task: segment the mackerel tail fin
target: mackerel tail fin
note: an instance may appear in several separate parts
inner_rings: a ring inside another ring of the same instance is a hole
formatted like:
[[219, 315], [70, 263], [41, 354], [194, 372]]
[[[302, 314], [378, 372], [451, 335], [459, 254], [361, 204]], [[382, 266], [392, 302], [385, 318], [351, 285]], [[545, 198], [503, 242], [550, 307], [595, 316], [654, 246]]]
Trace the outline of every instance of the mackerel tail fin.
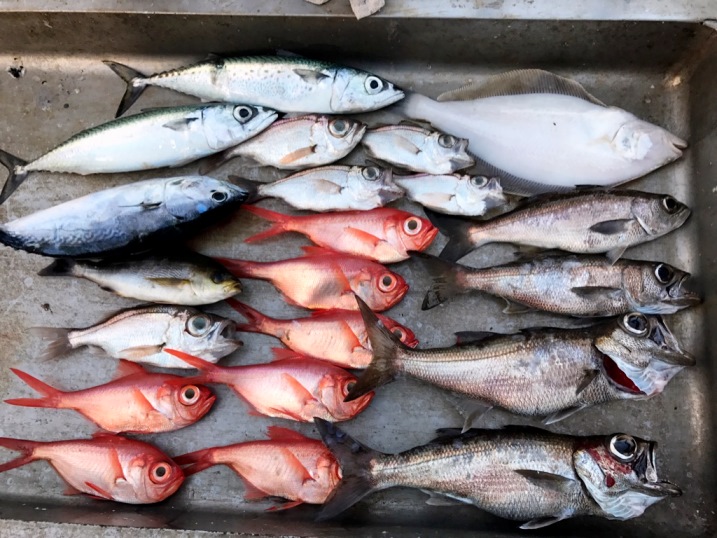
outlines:
[[365, 302], [357, 296], [356, 299], [365, 325], [372, 350], [372, 360], [355, 384], [349, 391], [344, 401], [348, 402], [357, 399], [373, 390], [394, 380], [397, 374], [396, 361], [399, 351], [410, 349], [402, 343], [399, 338], [389, 331]]
[[331, 423], [319, 418], [314, 418], [315, 423], [324, 443], [338, 460], [342, 473], [342, 479], [330, 497], [325, 503], [317, 518], [318, 522], [335, 517], [374, 491], [380, 489], [370, 471], [370, 464], [371, 460], [383, 454], [365, 446], [351, 437], [342, 430]]
[[465, 268], [459, 264], [444, 260], [440, 258], [422, 253], [415, 253], [414, 255], [421, 260], [433, 277], [433, 282], [424, 299], [422, 305], [422, 310], [428, 310], [433, 308], [444, 302], [450, 298], [463, 292], [465, 288], [461, 281], [460, 277]]
[[254, 181], [234, 175], [228, 175], [228, 181], [234, 184], [248, 193], [247, 197], [243, 204], [252, 204], [257, 201], [264, 198], [261, 192], [262, 182]]
[[140, 72], [128, 66], [112, 61], [105, 60], [102, 62], [106, 65], [126, 83], [126, 89], [116, 113], [115, 118], [122, 116], [135, 102], [147, 87], [145, 80], [146, 76]]
[[8, 170], [9, 174], [7, 179], [0, 194], [0, 204], [4, 203], [24, 181], [28, 177], [28, 172], [17, 170], [27, 165], [27, 162], [3, 150], [0, 150], [0, 163]]
[[38, 276], [74, 276], [74, 270], [77, 264], [76, 260], [61, 258], [63, 259], [57, 259], [49, 265], [38, 272]]
[[465, 256], [483, 243], [476, 244], [472, 238], [474, 234], [477, 224], [469, 220], [439, 213], [426, 208], [425, 213], [433, 225], [444, 235], [450, 239], [438, 257], [453, 262], [458, 260]]

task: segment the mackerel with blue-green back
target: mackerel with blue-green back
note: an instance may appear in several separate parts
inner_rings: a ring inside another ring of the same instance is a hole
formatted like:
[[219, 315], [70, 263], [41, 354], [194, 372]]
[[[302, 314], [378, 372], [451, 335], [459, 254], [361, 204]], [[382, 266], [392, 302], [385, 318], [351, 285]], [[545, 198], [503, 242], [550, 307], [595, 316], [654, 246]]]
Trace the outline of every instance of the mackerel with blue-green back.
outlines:
[[0, 161], [10, 173], [0, 196], [0, 203], [4, 202], [27, 177], [31, 172], [40, 171], [74, 173], [83, 175], [102, 173], [118, 173], [180, 166], [234, 146], [261, 132], [278, 118], [277, 112], [266, 108], [244, 105], [207, 104], [200, 105], [151, 109], [136, 115], [114, 120], [78, 133], [58, 146], [33, 161], [27, 162], [0, 149]]

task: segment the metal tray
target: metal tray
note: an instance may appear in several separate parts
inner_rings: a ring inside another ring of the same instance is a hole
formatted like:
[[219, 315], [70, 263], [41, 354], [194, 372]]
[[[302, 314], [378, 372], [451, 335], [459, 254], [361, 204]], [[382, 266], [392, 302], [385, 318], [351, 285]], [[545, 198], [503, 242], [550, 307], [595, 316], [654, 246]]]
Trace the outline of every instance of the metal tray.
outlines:
[[[716, 337], [706, 320], [716, 312], [717, 258], [713, 219], [717, 188], [711, 161], [717, 153], [717, 33], [702, 21], [717, 11], [711, 1], [642, 3], [589, 1], [569, 2], [430, 2], [391, 0], [381, 16], [357, 22], [340, 0], [319, 8], [296, 0], [234, 3], [176, 2], [164, 12], [147, 13], [143, 3], [117, 0], [111, 8], [97, 8], [95, 2], [0, 2], [0, 146], [22, 157], [35, 157], [79, 130], [110, 119], [123, 92], [123, 83], [99, 62], [107, 57], [151, 72], [203, 58], [207, 53], [237, 53], [278, 48], [324, 57], [367, 68], [407, 88], [434, 95], [474, 77], [518, 67], [542, 67], [577, 79], [602, 100], [622, 107], [691, 141], [682, 160], [632, 184], [636, 188], [671, 193], [694, 208], [694, 217], [678, 233], [630, 251], [629, 257], [664, 260], [694, 273], [705, 304], [671, 318], [672, 329], [698, 358], [698, 365], [675, 378], [662, 395], [648, 402], [618, 402], [584, 411], [552, 427], [556, 431], [580, 434], [626, 431], [659, 441], [659, 473], [685, 488], [683, 497], [663, 501], [638, 519], [622, 522], [577, 518], [537, 532], [545, 536], [712, 536], [715, 532], [714, 374]], [[517, 526], [469, 506], [442, 508], [426, 506], [421, 492], [396, 489], [372, 495], [337, 522], [314, 524], [315, 507], [306, 506], [283, 513], [265, 513], [266, 503], [244, 503], [242, 482], [226, 467], [215, 467], [189, 479], [177, 495], [157, 506], [135, 507], [62, 496], [63, 484], [47, 463], [36, 463], [0, 475], [0, 519], [28, 521], [0, 524], [0, 535], [40, 535], [56, 524], [67, 532], [80, 532], [66, 524], [165, 528], [268, 535], [444, 535], [518, 536]], [[30, 326], [86, 326], [131, 303], [80, 280], [43, 278], [35, 275], [50, 260], [0, 247], [0, 359], [0, 397], [21, 397], [32, 392], [9, 373], [9, 366], [19, 367], [63, 388], [77, 389], [108, 381], [116, 365], [112, 360], [80, 352], [59, 361], [42, 363], [35, 360], [41, 344], [27, 333]], [[380, 389], [372, 405], [345, 429], [380, 450], [399, 451], [430, 440], [435, 428], [457, 425], [460, 419], [439, 391], [407, 380]], [[565, 320], [545, 315], [505, 316], [498, 301], [482, 296], [463, 297], [426, 313], [419, 306], [430, 279], [418, 264], [409, 261], [395, 266], [412, 285], [408, 296], [390, 314], [413, 329], [424, 346], [448, 345], [457, 330], [512, 330]], [[211, 414], [192, 428], [147, 438], [171, 454], [262, 437], [271, 420], [248, 416], [246, 405], [223, 387], [216, 387], [220, 399]], [[0, 211], [3, 222], [98, 189], [168, 172], [103, 177], [35, 174]], [[293, 235], [249, 246], [241, 240], [266, 225], [243, 213], [191, 241], [191, 245], [207, 254], [274, 260], [299, 255], [304, 239]], [[0, 406], [0, 435], [45, 440], [85, 437], [94, 427], [74, 412]], [[297, 314], [268, 283], [248, 281], [242, 299], [271, 315], [288, 318]], [[266, 361], [277, 341], [265, 336], [246, 334], [245, 347], [225, 362], [232, 364]], [[189, 97], [150, 88], [135, 108], [193, 102]], [[507, 259], [512, 249], [494, 247], [466, 262], [485, 265]], [[487, 426], [527, 422], [493, 411], [480, 423]], [[312, 436], [314, 427], [283, 422]], [[230, 316], [224, 304], [210, 309]], [[440, 237], [430, 251], [437, 252], [445, 240]], [[404, 201], [399, 206], [421, 211]]]

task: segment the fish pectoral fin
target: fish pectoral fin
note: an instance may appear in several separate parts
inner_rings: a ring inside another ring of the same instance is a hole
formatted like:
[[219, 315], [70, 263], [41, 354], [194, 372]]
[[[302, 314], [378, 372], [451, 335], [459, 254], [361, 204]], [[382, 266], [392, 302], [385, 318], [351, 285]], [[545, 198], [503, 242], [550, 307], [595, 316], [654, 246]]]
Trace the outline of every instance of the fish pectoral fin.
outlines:
[[290, 449], [283, 447], [281, 450], [287, 464], [296, 475], [300, 478], [302, 485], [309, 481], [316, 481], [308, 470], [298, 458]]
[[310, 156], [316, 152], [316, 145], [301, 148], [289, 153], [280, 159], [279, 163], [283, 165], [289, 165], [303, 158]]
[[610, 260], [611, 264], [615, 264], [617, 260], [621, 258], [625, 251], [627, 247], [617, 247], [610, 250], [606, 253], [606, 257]]
[[344, 233], [350, 237], [361, 243], [368, 243], [371, 247], [376, 248], [382, 241], [381, 239], [369, 233], [359, 229], [350, 227], [344, 229]]
[[484, 331], [462, 331], [454, 333], [456, 337], [456, 345], [461, 346], [470, 345], [478, 343], [486, 339], [499, 334], [494, 332]]
[[285, 373], [282, 374], [282, 378], [289, 388], [289, 389], [297, 400], [300, 401], [302, 406], [304, 406], [317, 399], [295, 378], [289, 374]]
[[192, 123], [196, 122], [199, 118], [195, 117], [193, 118], [185, 118], [174, 120], [164, 124], [163, 127], [176, 131], [185, 131], [190, 129]]
[[566, 516], [549, 516], [547, 517], [535, 518], [521, 525], [520, 529], [526, 530], [530, 530], [542, 528], [553, 524], [566, 519]]
[[600, 222], [590, 226], [589, 230], [604, 235], [617, 235], [626, 232], [633, 221], [633, 219], [616, 219], [612, 220], [608, 220]]
[[529, 312], [533, 310], [531, 307], [518, 303], [512, 301], [506, 298], [502, 298], [506, 301], [506, 306], [503, 310], [503, 313], [508, 314], [520, 314]]
[[316, 194], [335, 195], [341, 193], [341, 188], [339, 185], [327, 180], [319, 179], [312, 182], [311, 184]]
[[190, 284], [191, 280], [187, 279], [168, 277], [149, 277], [145, 279], [157, 285], [164, 286], [181, 286]]
[[[103, 500], [114, 500], [111, 494], [97, 485], [86, 480], [85, 484], [87, 487], [96, 492], [96, 498]], [[89, 495], [93, 497], [95, 496]]]
[[464, 502], [456, 499], [451, 498], [436, 492], [429, 490], [421, 490], [428, 495], [428, 497], [425, 502], [426, 505], [433, 506], [453, 506], [465, 504]]
[[422, 151], [420, 148], [408, 140], [404, 138], [399, 137], [394, 143], [394, 145], [406, 151], [415, 155], [419, 155]]
[[292, 70], [304, 81], [310, 83], [315, 83], [321, 81], [322, 79], [329, 78], [329, 75], [320, 71], [313, 70], [309, 69], [296, 68]]
[[143, 413], [147, 414], [155, 411], [154, 407], [149, 401], [143, 393], [136, 387], [133, 392], [133, 397], [134, 401], [138, 404]]
[[617, 288], [602, 286], [585, 286], [583, 287], [573, 287], [569, 290], [574, 294], [582, 298], [590, 300], [604, 299], [605, 295], [623, 294], [621, 288]]
[[576, 485], [576, 481], [574, 479], [553, 473], [529, 469], [517, 469], [514, 472], [527, 479], [534, 485], [538, 487], [566, 494], [574, 493]]
[[581, 405], [567, 408], [556, 412], [546, 417], [543, 421], [544, 424], [549, 425], [563, 420], [585, 408], [587, 406]]
[[153, 355], [162, 351], [163, 346], [159, 345], [150, 345], [146, 346], [138, 346], [130, 348], [127, 348], [119, 352], [120, 356], [126, 359], [133, 360], [140, 360], [146, 357]]
[[580, 393], [584, 391], [597, 377], [599, 375], [600, 371], [596, 369], [591, 369], [589, 370], [585, 370], [583, 379], [581, 381], [576, 390], [576, 396], [580, 395]]
[[590, 94], [582, 85], [575, 81], [544, 70], [534, 69], [524, 69], [511, 71], [489, 77], [479, 82], [471, 82], [455, 90], [446, 92], [438, 96], [437, 101], [458, 101], [500, 96], [535, 94], [555, 94], [576, 97], [600, 106], [605, 106], [605, 104]]

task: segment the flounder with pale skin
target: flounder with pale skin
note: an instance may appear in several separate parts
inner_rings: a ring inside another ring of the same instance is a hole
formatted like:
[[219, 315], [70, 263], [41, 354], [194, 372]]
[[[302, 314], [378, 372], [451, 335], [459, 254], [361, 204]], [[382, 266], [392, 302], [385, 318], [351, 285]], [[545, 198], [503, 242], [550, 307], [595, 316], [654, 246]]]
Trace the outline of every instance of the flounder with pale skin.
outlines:
[[367, 125], [349, 118], [312, 115], [282, 119], [254, 138], [204, 160], [199, 169], [200, 173], [206, 174], [240, 156], [262, 166], [269, 166], [283, 170], [298, 170], [327, 165], [339, 160], [349, 154], [358, 144], [364, 135]]
[[570, 190], [581, 185], [613, 186], [638, 178], [679, 158], [688, 143], [664, 129], [640, 119], [625, 110], [606, 106], [576, 82], [542, 70], [519, 70], [500, 74], [443, 94], [435, 101], [420, 94], [410, 93], [399, 106], [408, 117], [429, 122], [435, 127], [469, 140], [469, 150], [486, 169], [489, 174], [499, 176], [507, 192], [525, 195]]
[[555, 434], [535, 428], [508, 427], [501, 430], [469, 430], [463, 433], [458, 429], [438, 429], [439, 437], [427, 444], [396, 454], [383, 454], [362, 444], [331, 423], [317, 419], [316, 423], [324, 441], [339, 462], [342, 474], [341, 481], [322, 509], [318, 519], [328, 519], [336, 516], [373, 492], [395, 487], [419, 488], [441, 499], [447, 498], [473, 505], [499, 517], [523, 522], [521, 529], [538, 529], [572, 517], [595, 516], [617, 520], [625, 520], [638, 517], [650, 506], [667, 497], [678, 497], [682, 492], [676, 485], [658, 478], [655, 462], [656, 443], [621, 433], [604, 436], [579, 437]]
[[685, 367], [695, 365], [694, 357], [683, 351], [661, 317], [630, 313], [619, 319], [583, 329], [529, 329], [516, 334], [474, 333], [458, 333], [467, 342], [450, 348], [413, 349], [401, 343], [359, 299], [359, 304], [367, 329], [372, 351], [372, 360], [347, 397], [349, 401], [394, 380], [397, 376], [406, 375], [475, 400], [460, 404], [459, 409], [466, 415], [465, 430], [483, 412], [495, 406], [519, 415], [544, 418], [548, 424], [561, 420], [587, 407], [610, 401], [626, 399], [646, 399], [660, 393], [672, 377]]

